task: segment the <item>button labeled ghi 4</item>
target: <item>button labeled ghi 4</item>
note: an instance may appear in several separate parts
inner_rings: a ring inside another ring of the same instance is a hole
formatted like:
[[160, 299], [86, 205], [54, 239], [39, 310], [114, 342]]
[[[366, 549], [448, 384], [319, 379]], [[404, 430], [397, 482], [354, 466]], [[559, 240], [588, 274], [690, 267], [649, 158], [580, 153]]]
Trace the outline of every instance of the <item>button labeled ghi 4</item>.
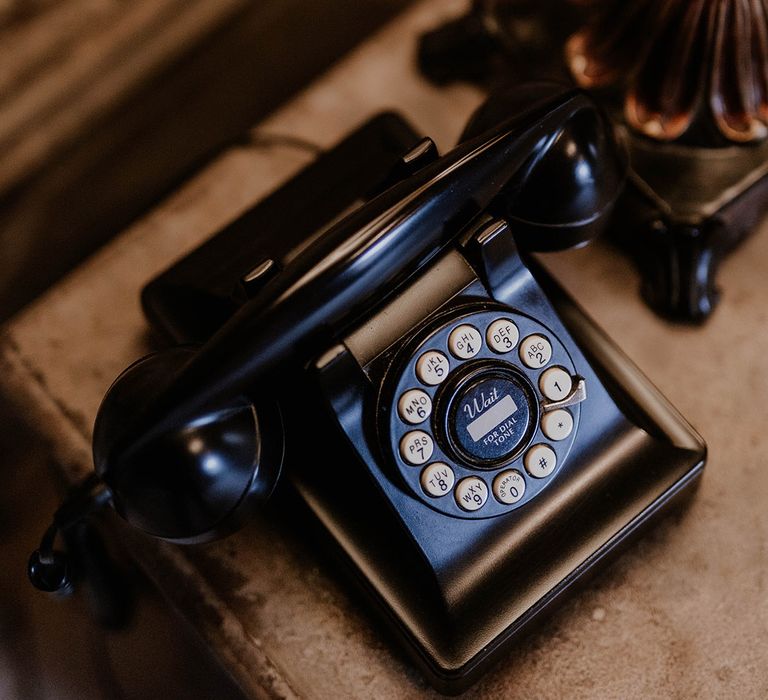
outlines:
[[479, 331], [471, 325], [463, 324], [454, 329], [451, 333], [448, 340], [448, 345], [452, 354], [459, 359], [469, 359], [478, 354], [482, 347], [482, 337]]

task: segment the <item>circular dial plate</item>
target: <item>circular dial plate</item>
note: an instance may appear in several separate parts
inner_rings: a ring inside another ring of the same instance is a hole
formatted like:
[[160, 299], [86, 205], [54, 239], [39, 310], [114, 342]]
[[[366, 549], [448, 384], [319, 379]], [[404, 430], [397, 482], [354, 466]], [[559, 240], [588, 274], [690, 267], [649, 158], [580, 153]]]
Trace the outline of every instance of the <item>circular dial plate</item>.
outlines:
[[[549, 372], [548, 378], [569, 376], [576, 387], [577, 373], [569, 354], [554, 333], [534, 319], [504, 307], [459, 311], [410, 342], [395, 361], [385, 381], [380, 409], [391, 456], [409, 489], [430, 507], [458, 518], [488, 518], [512, 511], [536, 497], [555, 477], [563, 465], [577, 433], [581, 404], [565, 408], [573, 422], [563, 439], [553, 440], [545, 434], [541, 421], [551, 434], [555, 434], [540, 406], [553, 402], [541, 390], [549, 385], [541, 375], [555, 367], [565, 374]], [[429, 458], [422, 461], [423, 451], [417, 460], [408, 452], [404, 458], [402, 446], [413, 442], [414, 428], [429, 437]], [[421, 396], [421, 405], [431, 405], [430, 413], [418, 426], [403, 417], [403, 405], [410, 405], [414, 396]], [[547, 470], [537, 465], [527, 469], [533, 462], [528, 453], [545, 445], [554, 455], [555, 466]], [[523, 362], [521, 346], [527, 340], [532, 347], [544, 338], [547, 352], [535, 361]], [[441, 372], [439, 383], [425, 368], [439, 365]], [[457, 351], [458, 338], [463, 339], [462, 350]], [[439, 357], [440, 363], [428, 361]]]

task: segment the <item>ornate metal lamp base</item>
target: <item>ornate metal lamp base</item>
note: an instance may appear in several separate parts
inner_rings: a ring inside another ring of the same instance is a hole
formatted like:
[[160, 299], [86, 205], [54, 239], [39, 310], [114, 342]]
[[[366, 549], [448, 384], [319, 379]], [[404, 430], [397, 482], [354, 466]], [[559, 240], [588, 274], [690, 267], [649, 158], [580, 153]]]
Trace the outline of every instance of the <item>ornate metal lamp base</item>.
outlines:
[[653, 142], [631, 135], [628, 139], [631, 165], [628, 185], [617, 209], [608, 236], [632, 257], [642, 276], [642, 294], [647, 303], [659, 314], [678, 321], [699, 323], [707, 319], [720, 299], [715, 275], [723, 258], [748, 236], [768, 209], [768, 143], [747, 147], [703, 148]]
[[[674, 100], [668, 104], [686, 117], [686, 129], [673, 139], [666, 129], [663, 140], [650, 138], [648, 132], [627, 126], [626, 96], [634, 96], [633, 88], [614, 71], [609, 80], [588, 85], [609, 111], [626, 138], [630, 157], [630, 176], [626, 191], [619, 203], [608, 236], [633, 259], [642, 276], [642, 294], [647, 303], [662, 316], [682, 322], [702, 323], [713, 312], [719, 298], [716, 276], [720, 261], [748, 236], [768, 209], [768, 142], [757, 137], [746, 143], [748, 135], [757, 135], [765, 113], [759, 94], [753, 101], [756, 115], [734, 140], [725, 137], [732, 132], [722, 126], [742, 123], [718, 112], [714, 117], [706, 99], [685, 102], [686, 112]], [[419, 57], [425, 76], [441, 84], [463, 79], [486, 85], [540, 78], [574, 80], [574, 51], [575, 43], [588, 55], [581, 63], [587, 66], [611, 65], [606, 58], [611, 41], [596, 46], [597, 54], [589, 54], [589, 39], [595, 43], [612, 12], [623, 13], [629, 5], [608, 0], [596, 0], [584, 10], [562, 0], [546, 4], [544, 9], [524, 0], [475, 0], [468, 15], [423, 36]], [[707, 76], [718, 72], [708, 57], [709, 70], [677, 72], [681, 80], [690, 81], [694, 72], [705, 87], [700, 95], [712, 95]], [[666, 125], [683, 123], [666, 114], [646, 121]], [[643, 104], [646, 114], [649, 105], [664, 106], [662, 96], [652, 94]], [[585, 22], [590, 8], [601, 5], [596, 21]], [[745, 31], [766, 21], [764, 15], [754, 21], [740, 24]], [[725, 0], [711, 11], [733, 20], [722, 8], [730, 4]], [[672, 11], [693, 12], [681, 3], [669, 3]], [[674, 95], [691, 96], [687, 81]], [[674, 82], [673, 65], [662, 82]], [[744, 73], [732, 82], [744, 88]], [[765, 72], [756, 70], [749, 74], [759, 79]], [[614, 34], [614, 46], [623, 46]], [[590, 61], [595, 55], [604, 62]]]

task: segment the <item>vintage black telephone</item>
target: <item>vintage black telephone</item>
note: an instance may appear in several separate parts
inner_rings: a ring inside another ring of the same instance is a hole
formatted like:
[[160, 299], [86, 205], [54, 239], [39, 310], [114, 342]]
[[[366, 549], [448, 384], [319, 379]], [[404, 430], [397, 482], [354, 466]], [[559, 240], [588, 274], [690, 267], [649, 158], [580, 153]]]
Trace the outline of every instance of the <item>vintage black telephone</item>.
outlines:
[[601, 111], [581, 91], [539, 84], [493, 98], [475, 115], [456, 149], [442, 157], [394, 114], [376, 118], [206, 244], [152, 282], [144, 291], [144, 307], [153, 325], [181, 345], [138, 360], [116, 380], [102, 403], [93, 435], [96, 473], [72, 502], [63, 508], [29, 565], [33, 583], [50, 590], [67, 584], [66, 560], [52, 548], [56, 532], [94, 504], [110, 501], [127, 522], [157, 537], [188, 544], [218, 537], [241, 525], [271, 493], [282, 472], [331, 537], [375, 603], [436, 688], [454, 693], [469, 685], [509, 642], [695, 481], [705, 464], [703, 441], [526, 253], [577, 246], [595, 236], [622, 187], [623, 163]]

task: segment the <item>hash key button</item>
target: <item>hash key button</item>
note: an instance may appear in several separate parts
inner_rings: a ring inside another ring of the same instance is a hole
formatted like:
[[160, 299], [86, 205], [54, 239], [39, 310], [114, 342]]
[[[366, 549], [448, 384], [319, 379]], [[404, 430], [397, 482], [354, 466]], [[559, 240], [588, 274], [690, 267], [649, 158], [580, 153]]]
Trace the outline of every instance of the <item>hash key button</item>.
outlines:
[[541, 443], [530, 448], [525, 455], [524, 460], [525, 469], [532, 477], [539, 478], [543, 478], [550, 475], [553, 471], [556, 465], [556, 456], [554, 451], [547, 445]]
[[416, 466], [426, 463], [432, 456], [434, 445], [432, 438], [428, 433], [420, 430], [417, 430], [406, 433], [400, 441], [400, 453], [403, 460], [409, 464]]
[[456, 487], [454, 495], [456, 501], [460, 508], [466, 511], [475, 511], [479, 509], [486, 503], [488, 496], [488, 487], [482, 479], [473, 476], [462, 479]]

